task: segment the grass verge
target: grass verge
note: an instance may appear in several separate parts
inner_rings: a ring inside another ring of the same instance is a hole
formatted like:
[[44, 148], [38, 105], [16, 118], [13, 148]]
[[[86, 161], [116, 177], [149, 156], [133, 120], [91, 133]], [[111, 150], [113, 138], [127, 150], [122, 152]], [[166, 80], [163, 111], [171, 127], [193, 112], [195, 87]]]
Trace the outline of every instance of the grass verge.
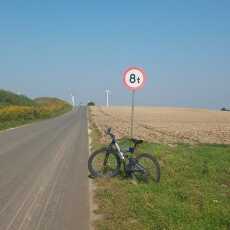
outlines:
[[72, 108], [70, 107], [66, 107], [66, 108], [62, 110], [56, 111], [53, 112], [48, 114], [49, 115], [43, 118], [38, 118], [32, 117], [28, 119], [18, 119], [6, 121], [1, 121], [0, 124], [0, 130], [4, 130], [6, 129], [13, 128], [27, 124], [39, 121], [46, 119], [48, 119], [56, 117], [62, 115], [67, 112], [71, 111]]
[[[95, 201], [99, 207], [95, 213], [103, 217], [95, 221], [95, 228], [100, 230], [131, 229], [133, 230], [138, 229], [199, 229], [230, 229], [230, 146], [224, 145], [197, 145], [179, 144], [174, 146], [170, 146], [162, 144], [144, 143], [139, 149], [140, 152], [154, 153], [160, 161], [161, 167], [161, 182], [158, 184], [144, 184], [140, 183], [136, 185], [121, 176], [116, 178], [106, 179], [97, 179], [96, 184], [97, 188], [94, 197]], [[95, 125], [91, 125], [93, 145], [94, 149], [100, 147], [100, 133]], [[127, 140], [121, 140], [121, 146], [127, 146]]]
[[61, 99], [52, 97], [43, 97], [32, 99], [26, 96], [17, 94], [9, 91], [0, 89], [0, 130], [11, 128], [22, 125], [49, 118], [52, 118], [63, 114], [71, 110], [72, 106], [67, 102]]

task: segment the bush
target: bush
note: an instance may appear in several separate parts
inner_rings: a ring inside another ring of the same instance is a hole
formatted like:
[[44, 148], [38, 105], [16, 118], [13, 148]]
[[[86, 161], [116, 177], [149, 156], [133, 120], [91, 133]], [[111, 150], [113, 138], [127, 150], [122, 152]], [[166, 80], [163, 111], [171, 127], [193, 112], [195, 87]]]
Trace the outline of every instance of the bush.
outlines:
[[70, 105], [61, 101], [54, 101], [56, 102], [51, 102], [34, 106], [17, 106], [13, 105], [7, 106], [0, 108], [0, 122], [13, 121], [17, 121], [39, 119], [52, 117], [61, 113], [67, 111], [71, 109]]
[[93, 102], [88, 102], [88, 106], [95, 106], [95, 103]]
[[68, 111], [71, 110], [72, 106], [63, 100], [56, 98], [44, 97], [33, 100], [23, 95], [19, 95], [5, 90], [0, 90], [0, 129], [26, 123], [32, 120], [47, 118], [53, 117]]
[[33, 107], [29, 106], [7, 106], [1, 109], [0, 110], [0, 121], [5, 122], [3, 121], [21, 120], [30, 120], [34, 118], [34, 111]]

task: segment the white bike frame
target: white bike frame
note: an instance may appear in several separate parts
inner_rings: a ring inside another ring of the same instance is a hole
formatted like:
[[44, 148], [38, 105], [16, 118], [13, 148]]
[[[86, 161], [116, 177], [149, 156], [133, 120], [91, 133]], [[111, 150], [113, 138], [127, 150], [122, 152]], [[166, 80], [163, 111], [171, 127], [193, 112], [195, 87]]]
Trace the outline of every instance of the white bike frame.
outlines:
[[125, 160], [124, 154], [121, 150], [120, 147], [116, 141], [114, 144], [119, 154], [119, 157], [123, 160]]

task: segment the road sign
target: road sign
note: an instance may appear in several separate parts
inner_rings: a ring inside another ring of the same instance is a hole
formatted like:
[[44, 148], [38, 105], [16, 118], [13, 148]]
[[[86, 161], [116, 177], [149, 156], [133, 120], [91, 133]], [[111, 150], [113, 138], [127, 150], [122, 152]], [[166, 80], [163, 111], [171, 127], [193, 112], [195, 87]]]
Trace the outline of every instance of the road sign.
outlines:
[[133, 134], [134, 118], [134, 109], [135, 103], [134, 101], [135, 91], [142, 88], [144, 85], [146, 78], [146, 76], [144, 70], [140, 68], [136, 67], [131, 67], [126, 70], [123, 75], [123, 82], [126, 87], [130, 90], [132, 91], [132, 97], [131, 116], [131, 125], [130, 132], [131, 138], [133, 138]]
[[144, 70], [140, 68], [136, 67], [132, 67], [128, 69], [124, 72], [123, 79], [123, 81], [125, 85], [128, 89], [133, 91], [136, 90], [141, 89], [144, 85], [146, 78]]

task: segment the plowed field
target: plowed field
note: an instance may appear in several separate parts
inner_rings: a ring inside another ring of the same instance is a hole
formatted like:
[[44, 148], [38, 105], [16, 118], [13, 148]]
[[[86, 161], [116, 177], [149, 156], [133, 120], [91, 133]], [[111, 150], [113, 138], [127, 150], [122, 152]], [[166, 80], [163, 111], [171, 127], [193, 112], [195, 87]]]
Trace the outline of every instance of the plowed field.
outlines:
[[[159, 143], [207, 143], [226, 144], [230, 144], [230, 112], [215, 111], [202, 109], [181, 108], [151, 107], [135, 107], [134, 128], [134, 136], [148, 141]], [[109, 108], [103, 107], [91, 107], [91, 116], [94, 122], [102, 133], [108, 127], [112, 127], [114, 134], [119, 138], [130, 135], [130, 123], [131, 109], [128, 107], [113, 107]]]

